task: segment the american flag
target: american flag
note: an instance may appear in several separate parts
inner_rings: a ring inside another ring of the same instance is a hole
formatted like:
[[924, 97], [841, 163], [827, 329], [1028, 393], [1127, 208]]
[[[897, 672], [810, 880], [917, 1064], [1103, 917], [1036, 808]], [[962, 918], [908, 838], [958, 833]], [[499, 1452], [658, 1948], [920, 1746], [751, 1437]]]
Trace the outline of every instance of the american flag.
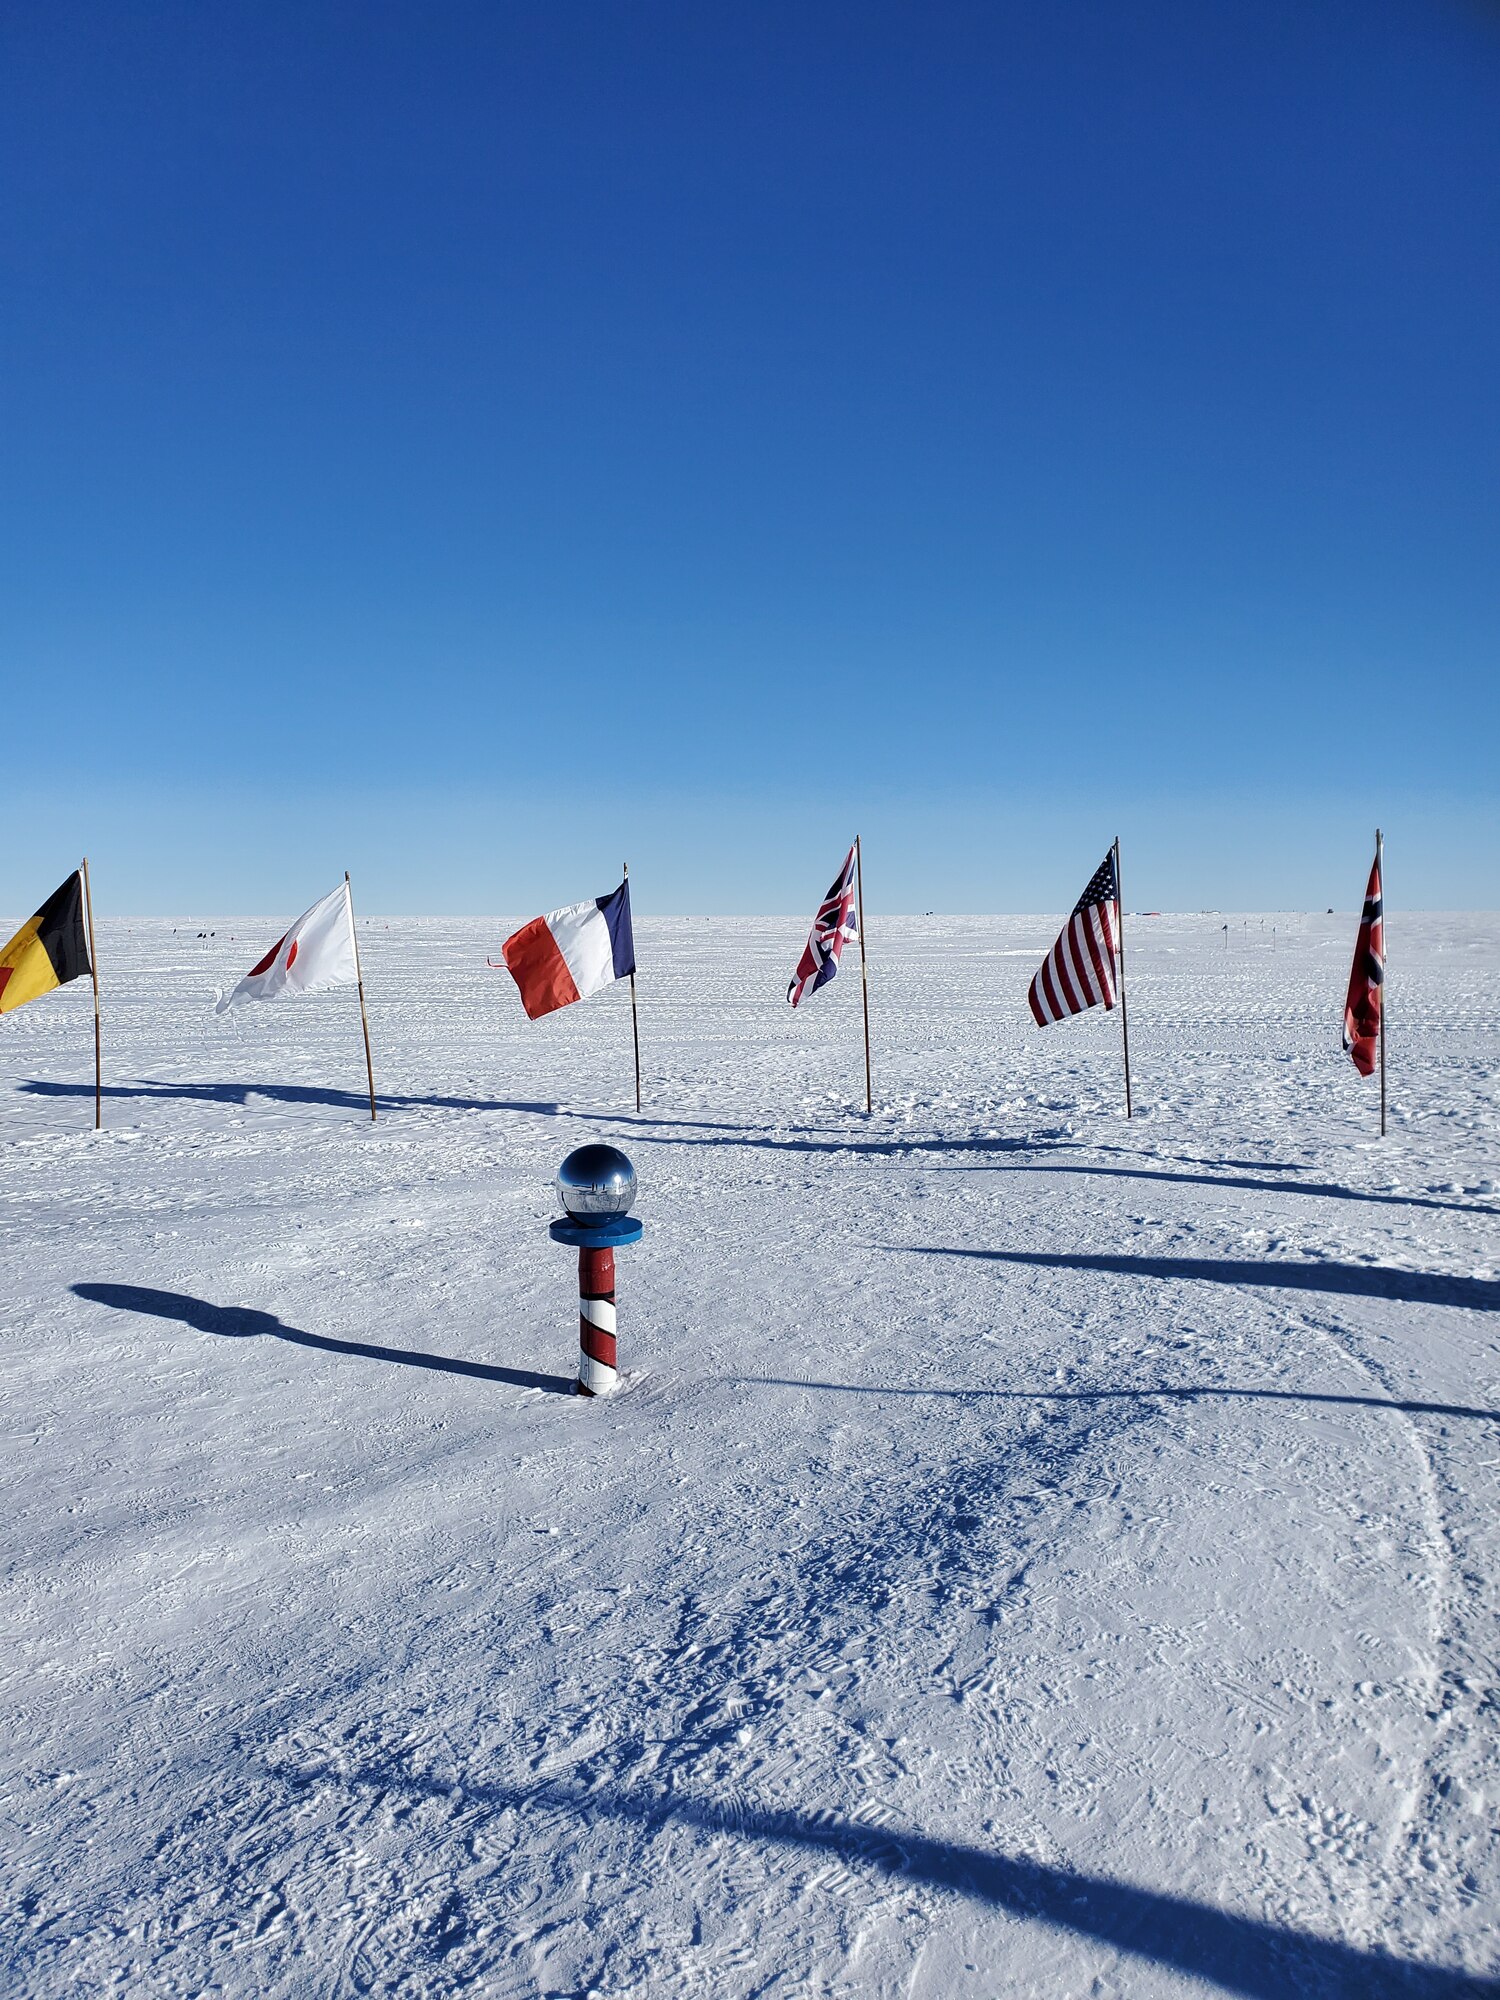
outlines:
[[855, 847], [851, 847], [842, 868], [817, 911], [809, 937], [788, 990], [789, 1003], [795, 1009], [808, 991], [815, 991], [836, 976], [844, 943], [859, 934], [854, 912]]
[[1346, 1000], [1342, 1044], [1362, 1076], [1369, 1076], [1375, 1071], [1381, 1023], [1384, 972], [1383, 905], [1380, 858], [1378, 850], [1369, 878]]
[[1098, 1004], [1113, 1008], [1116, 995], [1115, 969], [1119, 915], [1115, 851], [1111, 848], [1077, 903], [1067, 923], [1032, 982], [1029, 993], [1030, 1008], [1038, 1025], [1045, 1025]]

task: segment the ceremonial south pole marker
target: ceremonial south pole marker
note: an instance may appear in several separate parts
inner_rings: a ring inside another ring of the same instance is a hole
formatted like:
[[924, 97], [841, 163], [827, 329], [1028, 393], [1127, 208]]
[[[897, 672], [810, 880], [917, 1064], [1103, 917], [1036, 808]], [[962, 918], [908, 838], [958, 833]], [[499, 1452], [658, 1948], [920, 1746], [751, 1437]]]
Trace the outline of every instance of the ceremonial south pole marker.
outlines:
[[594, 1142], [577, 1149], [564, 1160], [556, 1178], [565, 1214], [551, 1223], [549, 1232], [553, 1240], [579, 1248], [580, 1356], [577, 1390], [580, 1395], [597, 1396], [611, 1393], [618, 1380], [614, 1264], [615, 1248], [641, 1240], [644, 1225], [628, 1213], [636, 1196], [636, 1172], [625, 1154], [612, 1146]]

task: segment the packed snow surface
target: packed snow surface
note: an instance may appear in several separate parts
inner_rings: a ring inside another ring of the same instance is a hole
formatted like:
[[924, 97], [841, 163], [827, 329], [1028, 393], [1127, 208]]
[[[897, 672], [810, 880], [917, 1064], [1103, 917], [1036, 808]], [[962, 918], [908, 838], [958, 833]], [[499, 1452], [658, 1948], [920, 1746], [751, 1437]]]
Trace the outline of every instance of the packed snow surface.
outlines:
[[[1500, 1452], [1500, 948], [1492, 918], [1392, 917], [1389, 1137], [1338, 1041], [1355, 917], [1154, 917], [1128, 927], [1135, 1119], [1123, 1118], [1118, 1014], [1034, 1028], [1024, 995], [1058, 918], [871, 920], [875, 1115], [864, 1116], [858, 961], [794, 1015], [783, 998], [807, 919], [638, 921], [645, 1110], [634, 1112], [627, 987], [531, 1025], [508, 978], [485, 969], [507, 921], [360, 920], [381, 1117], [369, 1122], [356, 995], [346, 990], [215, 1018], [211, 1002], [271, 944], [283, 919], [102, 924], [106, 1129], [95, 1136], [87, 981], [2, 1022], [5, 1646], [0, 1651], [0, 1984], [8, 1995], [868, 1996], [1443, 1995], [1488, 1991], [1500, 1961], [1495, 1602]], [[644, 1242], [618, 1255], [622, 1387], [609, 1402], [576, 1399], [576, 1259], [547, 1238], [560, 1159], [590, 1137], [622, 1144], [638, 1166]]]

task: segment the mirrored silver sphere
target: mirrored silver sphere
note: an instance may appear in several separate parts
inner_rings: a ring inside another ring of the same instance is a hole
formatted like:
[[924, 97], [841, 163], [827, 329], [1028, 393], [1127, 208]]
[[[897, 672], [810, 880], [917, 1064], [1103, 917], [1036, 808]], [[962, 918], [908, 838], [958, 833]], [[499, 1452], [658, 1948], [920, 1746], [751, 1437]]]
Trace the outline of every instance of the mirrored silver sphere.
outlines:
[[636, 1194], [636, 1173], [627, 1156], [617, 1148], [601, 1143], [591, 1143], [576, 1149], [563, 1161], [556, 1178], [564, 1210], [571, 1216], [583, 1220], [629, 1214]]

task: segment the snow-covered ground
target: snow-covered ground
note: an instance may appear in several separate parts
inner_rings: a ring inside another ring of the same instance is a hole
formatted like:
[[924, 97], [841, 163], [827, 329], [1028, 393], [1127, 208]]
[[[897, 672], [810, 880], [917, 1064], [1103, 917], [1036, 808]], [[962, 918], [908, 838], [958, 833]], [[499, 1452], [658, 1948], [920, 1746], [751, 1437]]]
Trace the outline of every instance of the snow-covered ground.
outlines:
[[[1494, 919], [1395, 916], [1390, 923], [1392, 1132], [1337, 1044], [1353, 917], [1168, 917], [1130, 926], [1136, 1119], [1123, 1120], [1116, 1018], [1034, 1029], [1023, 996], [1057, 919], [871, 919], [876, 1116], [864, 1118], [857, 967], [793, 1016], [782, 998], [807, 919], [638, 921], [646, 1111], [633, 1112], [624, 988], [533, 1026], [485, 960], [508, 923], [362, 921], [382, 1118], [370, 1127], [352, 992], [214, 1018], [210, 999], [270, 944], [279, 922], [103, 923], [108, 1129], [94, 1136], [88, 987], [82, 982], [0, 1023], [4, 1222], [4, 1647], [0, 1651], [0, 1983], [7, 1994], [646, 1996], [1454, 1995], [1487, 1990], [1500, 1962], [1500, 1747], [1495, 1666], [1500, 1445], [1500, 944]], [[638, 1163], [646, 1240], [619, 1257], [622, 1392], [607, 1404], [574, 1399], [576, 1267], [545, 1235], [561, 1156], [592, 1135], [622, 1143]]]

